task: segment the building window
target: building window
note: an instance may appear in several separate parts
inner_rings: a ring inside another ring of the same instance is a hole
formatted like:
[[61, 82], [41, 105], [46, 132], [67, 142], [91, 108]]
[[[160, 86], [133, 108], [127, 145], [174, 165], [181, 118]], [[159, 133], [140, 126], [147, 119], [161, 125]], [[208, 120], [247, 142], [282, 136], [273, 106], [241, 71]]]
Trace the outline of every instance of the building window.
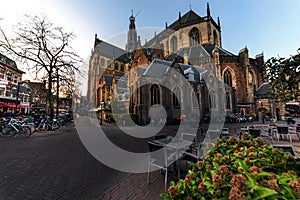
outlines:
[[224, 83], [232, 87], [232, 77], [231, 72], [227, 69], [224, 73]]
[[226, 106], [225, 104], [226, 108], [227, 109], [231, 109], [231, 100], [229, 92], [226, 92], [225, 96], [225, 100]]
[[0, 96], [5, 96], [5, 88], [0, 88]]
[[195, 46], [200, 44], [199, 32], [197, 28], [193, 28], [190, 32], [189, 34], [190, 42], [190, 46]]
[[216, 107], [216, 97], [215, 92], [212, 91], [209, 95], [209, 106], [211, 109], [215, 109]]
[[124, 64], [121, 64], [120, 69], [120, 71], [124, 72]]
[[171, 39], [170, 43], [172, 44], [170, 44], [171, 52], [175, 52], [177, 50], [178, 46], [177, 37], [175, 36], [174, 35]]
[[251, 71], [249, 71], [248, 79], [248, 83], [251, 84], [253, 84], [254, 78], [253, 72]]
[[151, 90], [151, 105], [158, 104], [160, 104], [160, 90], [157, 84], [153, 84], [151, 87], [150, 92]]
[[111, 89], [110, 85], [107, 85], [106, 88], [107, 93], [110, 93], [110, 87]]
[[116, 63], [114, 63], [114, 70], [119, 70], [119, 65], [116, 61]]
[[200, 107], [200, 93], [198, 89], [196, 88], [194, 88], [194, 91], [192, 95], [193, 103], [193, 107], [196, 108]]
[[100, 61], [100, 66], [104, 67], [105, 63], [105, 62], [104, 58], [101, 58]]
[[181, 98], [181, 94], [180, 90], [178, 86], [176, 86], [173, 91], [173, 107], [180, 107]]
[[214, 43], [217, 44], [218, 44], [218, 38], [216, 30], [213, 31]]

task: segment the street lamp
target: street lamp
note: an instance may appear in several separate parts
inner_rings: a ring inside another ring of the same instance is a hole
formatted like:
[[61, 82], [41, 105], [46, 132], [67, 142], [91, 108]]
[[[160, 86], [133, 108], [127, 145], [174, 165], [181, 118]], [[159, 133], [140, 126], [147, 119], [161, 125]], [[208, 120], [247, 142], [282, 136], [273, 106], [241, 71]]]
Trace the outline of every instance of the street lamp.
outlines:
[[104, 124], [103, 123], [103, 117], [102, 113], [103, 113], [102, 109], [104, 104], [104, 100], [103, 99], [100, 103], [100, 125]]
[[101, 103], [99, 107], [100, 109], [100, 125], [102, 125], [102, 107]]

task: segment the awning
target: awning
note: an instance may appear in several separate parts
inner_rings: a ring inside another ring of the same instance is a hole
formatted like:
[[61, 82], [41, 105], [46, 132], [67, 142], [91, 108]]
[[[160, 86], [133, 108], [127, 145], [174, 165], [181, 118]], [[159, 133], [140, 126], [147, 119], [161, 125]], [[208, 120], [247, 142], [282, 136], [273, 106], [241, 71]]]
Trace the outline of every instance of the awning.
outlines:
[[[4, 107], [8, 107], [15, 108], [16, 106], [16, 104], [12, 104], [8, 103], [0, 102], [0, 106]], [[20, 108], [34, 108], [31, 106], [18, 104], [17, 107]]]

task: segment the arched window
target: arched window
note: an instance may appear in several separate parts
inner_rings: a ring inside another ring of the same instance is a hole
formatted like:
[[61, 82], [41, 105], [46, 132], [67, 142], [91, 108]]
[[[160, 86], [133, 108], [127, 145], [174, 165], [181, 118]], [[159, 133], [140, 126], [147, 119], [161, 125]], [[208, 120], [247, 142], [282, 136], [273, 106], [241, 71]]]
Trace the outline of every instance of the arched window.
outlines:
[[173, 107], [180, 107], [181, 98], [181, 94], [180, 90], [178, 86], [176, 86], [173, 91]]
[[158, 86], [159, 85], [153, 84], [150, 89], [151, 95], [151, 105], [158, 104], [160, 104], [160, 90]]
[[218, 44], [218, 38], [216, 30], [214, 30], [213, 33], [214, 43], [217, 44]]
[[252, 71], [249, 71], [248, 79], [248, 83], [251, 84], [255, 83], [254, 82], [254, 76]]
[[120, 71], [124, 72], [124, 64], [121, 64]]
[[195, 87], [192, 95], [193, 103], [193, 107], [196, 108], [200, 107], [200, 93], [198, 89], [196, 88]]
[[224, 83], [232, 87], [232, 77], [231, 72], [227, 69], [224, 73]]
[[171, 39], [170, 44], [171, 42], [170, 47], [172, 52], [175, 52], [177, 49], [178, 45], [177, 41], [177, 37], [175, 36], [174, 35]]
[[214, 91], [212, 91], [211, 93], [210, 91], [209, 98], [209, 105], [211, 109], [214, 108], [216, 108], [216, 96]]
[[100, 61], [100, 66], [104, 67], [105, 63], [105, 62], [104, 58], [101, 58]]
[[119, 70], [119, 65], [116, 61], [114, 64], [114, 70]]
[[229, 92], [226, 92], [225, 97], [225, 108], [227, 109], [231, 109], [231, 100]]
[[190, 32], [189, 34], [190, 42], [190, 46], [195, 46], [200, 44], [200, 40], [199, 33], [198, 29], [194, 27]]

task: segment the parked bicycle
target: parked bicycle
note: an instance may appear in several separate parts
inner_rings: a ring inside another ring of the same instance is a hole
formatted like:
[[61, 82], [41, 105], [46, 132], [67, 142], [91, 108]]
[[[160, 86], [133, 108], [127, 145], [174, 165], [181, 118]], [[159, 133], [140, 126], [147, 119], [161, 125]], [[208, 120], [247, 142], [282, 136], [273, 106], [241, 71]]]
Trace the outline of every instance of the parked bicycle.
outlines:
[[48, 116], [47, 116], [43, 119], [42, 119], [37, 128], [40, 131], [54, 130], [60, 128], [60, 126], [61, 128], [60, 123], [58, 123], [57, 119], [53, 119], [51, 122]]
[[7, 120], [7, 124], [4, 125], [1, 132], [0, 131], [1, 136], [6, 137], [10, 137], [14, 135], [20, 135], [27, 138], [28, 137], [31, 135], [31, 128], [25, 124], [25, 122], [20, 121], [13, 118], [11, 118]]

